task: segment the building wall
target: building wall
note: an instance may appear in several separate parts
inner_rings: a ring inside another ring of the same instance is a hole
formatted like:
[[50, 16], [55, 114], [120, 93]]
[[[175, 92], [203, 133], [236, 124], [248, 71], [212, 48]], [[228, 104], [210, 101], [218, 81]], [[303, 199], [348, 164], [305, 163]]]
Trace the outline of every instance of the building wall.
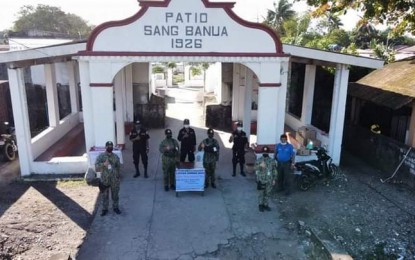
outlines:
[[[352, 153], [382, 172], [381, 176], [378, 177], [384, 179], [391, 176], [404, 158], [407, 152], [410, 147], [385, 136], [372, 133], [369, 129], [365, 129], [358, 126], [345, 125], [343, 143], [343, 147]], [[398, 182], [402, 182], [415, 189], [415, 149], [410, 151], [408, 155], [400, 167], [392, 181]]]
[[0, 83], [0, 133], [4, 133], [5, 132], [5, 128], [4, 127], [3, 122], [9, 122], [12, 116], [12, 114], [11, 107], [9, 111], [10, 100], [9, 85], [7, 82], [3, 82], [5, 83]]
[[0, 80], [8, 80], [7, 65], [5, 64], [0, 64]]

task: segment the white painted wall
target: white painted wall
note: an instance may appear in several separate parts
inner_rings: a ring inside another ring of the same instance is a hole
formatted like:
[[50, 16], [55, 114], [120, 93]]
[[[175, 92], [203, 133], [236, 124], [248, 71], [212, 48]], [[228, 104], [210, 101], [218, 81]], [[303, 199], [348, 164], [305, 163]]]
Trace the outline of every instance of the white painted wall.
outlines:
[[31, 143], [33, 155], [34, 159], [38, 157], [52, 145], [60, 139], [73, 128], [80, 123], [79, 121], [79, 117], [78, 113], [69, 115], [59, 122], [59, 124], [55, 127], [50, 127], [39, 134], [33, 138], [32, 137]]
[[133, 83], [149, 83], [150, 80], [149, 75], [149, 71], [150, 67], [149, 63], [133, 63], [132, 66], [132, 75]]

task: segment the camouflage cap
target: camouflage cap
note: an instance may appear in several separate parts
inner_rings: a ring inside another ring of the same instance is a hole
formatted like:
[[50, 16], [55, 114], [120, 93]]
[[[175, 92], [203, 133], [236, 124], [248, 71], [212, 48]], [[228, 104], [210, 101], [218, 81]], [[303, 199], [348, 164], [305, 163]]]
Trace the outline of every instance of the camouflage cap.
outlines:
[[214, 134], [214, 130], [211, 128], [210, 127], [207, 131], [208, 136], [210, 134]]
[[171, 129], [166, 129], [165, 131], [165, 135], [172, 134], [172, 133]]
[[113, 146], [113, 142], [111, 141], [107, 141], [105, 144], [105, 146]]

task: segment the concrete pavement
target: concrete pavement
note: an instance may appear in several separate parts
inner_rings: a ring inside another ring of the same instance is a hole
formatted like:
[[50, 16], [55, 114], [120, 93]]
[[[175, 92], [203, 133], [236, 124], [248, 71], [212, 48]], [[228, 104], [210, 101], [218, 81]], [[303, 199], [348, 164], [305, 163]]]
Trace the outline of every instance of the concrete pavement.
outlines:
[[[174, 191], [165, 192], [163, 188], [161, 157], [158, 151], [158, 145], [164, 137], [164, 129], [150, 129], [149, 179], [143, 178], [143, 174], [138, 178], [133, 178], [134, 170], [131, 145], [129, 142], [123, 154], [122, 178], [120, 196], [121, 215], [117, 215], [111, 210], [107, 216], [96, 215], [84, 243], [78, 253], [77, 260], [154, 259], [215, 259], [211, 256], [220, 249], [219, 245], [228, 246], [232, 239], [251, 239], [257, 234], [263, 235], [271, 241], [269, 248], [263, 248], [256, 254], [263, 259], [271, 259], [273, 251], [281, 259], [305, 259], [302, 246], [281, 225], [275, 205], [271, 205], [273, 212], [258, 212], [255, 178], [253, 175], [231, 177], [231, 151], [228, 141], [229, 133], [216, 132], [215, 136], [221, 144], [220, 159], [217, 166], [217, 189], [207, 188], [202, 197], [200, 192], [183, 192], [177, 198]], [[191, 125], [196, 131], [198, 144], [206, 135], [206, 128], [200, 127], [202, 123], [200, 106], [193, 104], [169, 104], [166, 127], [171, 128], [175, 138], [182, 125], [182, 118], [189, 118]], [[240, 252], [244, 259], [251, 259], [257, 257], [247, 256]], [[97, 212], [101, 212], [101, 204]]]

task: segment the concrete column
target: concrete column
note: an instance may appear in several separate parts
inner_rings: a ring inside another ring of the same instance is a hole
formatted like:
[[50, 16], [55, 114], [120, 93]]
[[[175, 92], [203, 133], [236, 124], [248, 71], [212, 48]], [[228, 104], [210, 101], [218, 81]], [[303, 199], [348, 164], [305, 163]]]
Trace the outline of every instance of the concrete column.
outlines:
[[409, 137], [407, 138], [408, 140], [406, 144], [410, 146], [415, 147], [415, 102], [412, 102], [412, 109], [410, 122], [409, 129]]
[[[275, 134], [277, 131], [277, 113], [272, 111], [277, 111], [278, 107], [278, 103], [274, 101], [278, 99], [279, 89], [281, 87], [262, 87], [260, 86], [258, 90], [258, 99], [257, 122], [257, 145], [274, 144], [275, 142]], [[280, 132], [277, 133], [281, 134]]]
[[233, 77], [232, 96], [232, 120], [234, 121], [238, 120], [238, 116], [240, 97], [240, 64], [234, 63], [233, 66]]
[[26, 176], [30, 175], [32, 171], [33, 155], [31, 141], [30, 124], [28, 111], [27, 100], [24, 78], [24, 72], [22, 68], [16, 68], [14, 69], [8, 69], [8, 74], [11, 98], [13, 111], [14, 123], [15, 127], [19, 153], [19, 160], [21, 176]]
[[132, 68], [132, 64], [131, 64], [124, 68], [125, 76], [125, 95], [126, 101], [125, 99], [126, 111], [126, 116], [125, 121], [128, 122], [133, 122], [134, 120], [134, 112], [133, 91], [133, 85]]
[[79, 91], [77, 83], [75, 78], [75, 74], [76, 62], [72, 61], [66, 63], [68, 72], [69, 82], [69, 88], [71, 107], [71, 112], [72, 114], [80, 112], [79, 111], [79, 98], [78, 91]]
[[60, 124], [59, 123], [60, 120], [59, 115], [59, 109], [58, 96], [56, 83], [56, 75], [55, 64], [45, 64], [44, 67], [45, 71], [46, 91], [47, 101], [47, 105], [49, 121], [49, 126], [51, 127], [55, 127]]
[[245, 80], [246, 84], [245, 85], [245, 93], [244, 97], [245, 97], [244, 101], [243, 118], [243, 126], [244, 130], [246, 133], [249, 141], [250, 137], [251, 125], [251, 121], [252, 115], [251, 117], [252, 109], [252, 100], [253, 80], [253, 73], [251, 69], [247, 68], [246, 67]]
[[115, 118], [113, 108], [113, 87], [104, 85], [106, 86], [97, 86], [91, 87], [91, 93], [93, 97], [92, 103], [93, 125], [94, 123], [95, 146], [104, 146], [107, 141], [111, 141], [115, 143]]
[[344, 125], [345, 112], [347, 93], [348, 84], [349, 72], [347, 65], [341, 64], [337, 64], [336, 69], [335, 79], [333, 93], [332, 105], [330, 122], [329, 137], [329, 145], [328, 149], [331, 156], [333, 160], [333, 163], [338, 164], [340, 163], [341, 151], [342, 140]]
[[116, 109], [115, 113], [116, 127], [116, 134], [117, 132], [116, 138], [117, 142], [116, 143], [120, 145], [124, 145], [125, 143], [125, 126], [124, 122], [125, 108], [125, 104], [124, 106], [126, 100], [124, 99], [125, 95], [125, 77], [124, 70], [122, 70], [115, 76], [114, 83], [115, 97]]
[[80, 84], [82, 97], [82, 106], [84, 127], [86, 147], [86, 151], [89, 151], [91, 147], [95, 146], [95, 128], [93, 118], [92, 95], [92, 91], [90, 85], [90, 80], [89, 63], [85, 61], [79, 61]]
[[274, 143], [279, 142], [281, 138], [279, 138], [282, 133], [284, 133], [285, 126], [286, 102], [287, 96], [289, 68], [289, 62], [287, 61], [282, 61], [280, 65], [280, 72], [281, 78], [280, 76], [281, 87], [278, 88], [277, 107], [276, 114], [277, 112], [276, 130], [274, 134]]
[[173, 85], [173, 69], [169, 68], [167, 68], [167, 76], [166, 80], [167, 84], [168, 87], [172, 87]]
[[306, 65], [304, 84], [303, 97], [302, 109], [301, 118], [301, 122], [305, 125], [310, 125], [312, 117], [313, 101], [315, 85], [316, 67], [316, 65]]

